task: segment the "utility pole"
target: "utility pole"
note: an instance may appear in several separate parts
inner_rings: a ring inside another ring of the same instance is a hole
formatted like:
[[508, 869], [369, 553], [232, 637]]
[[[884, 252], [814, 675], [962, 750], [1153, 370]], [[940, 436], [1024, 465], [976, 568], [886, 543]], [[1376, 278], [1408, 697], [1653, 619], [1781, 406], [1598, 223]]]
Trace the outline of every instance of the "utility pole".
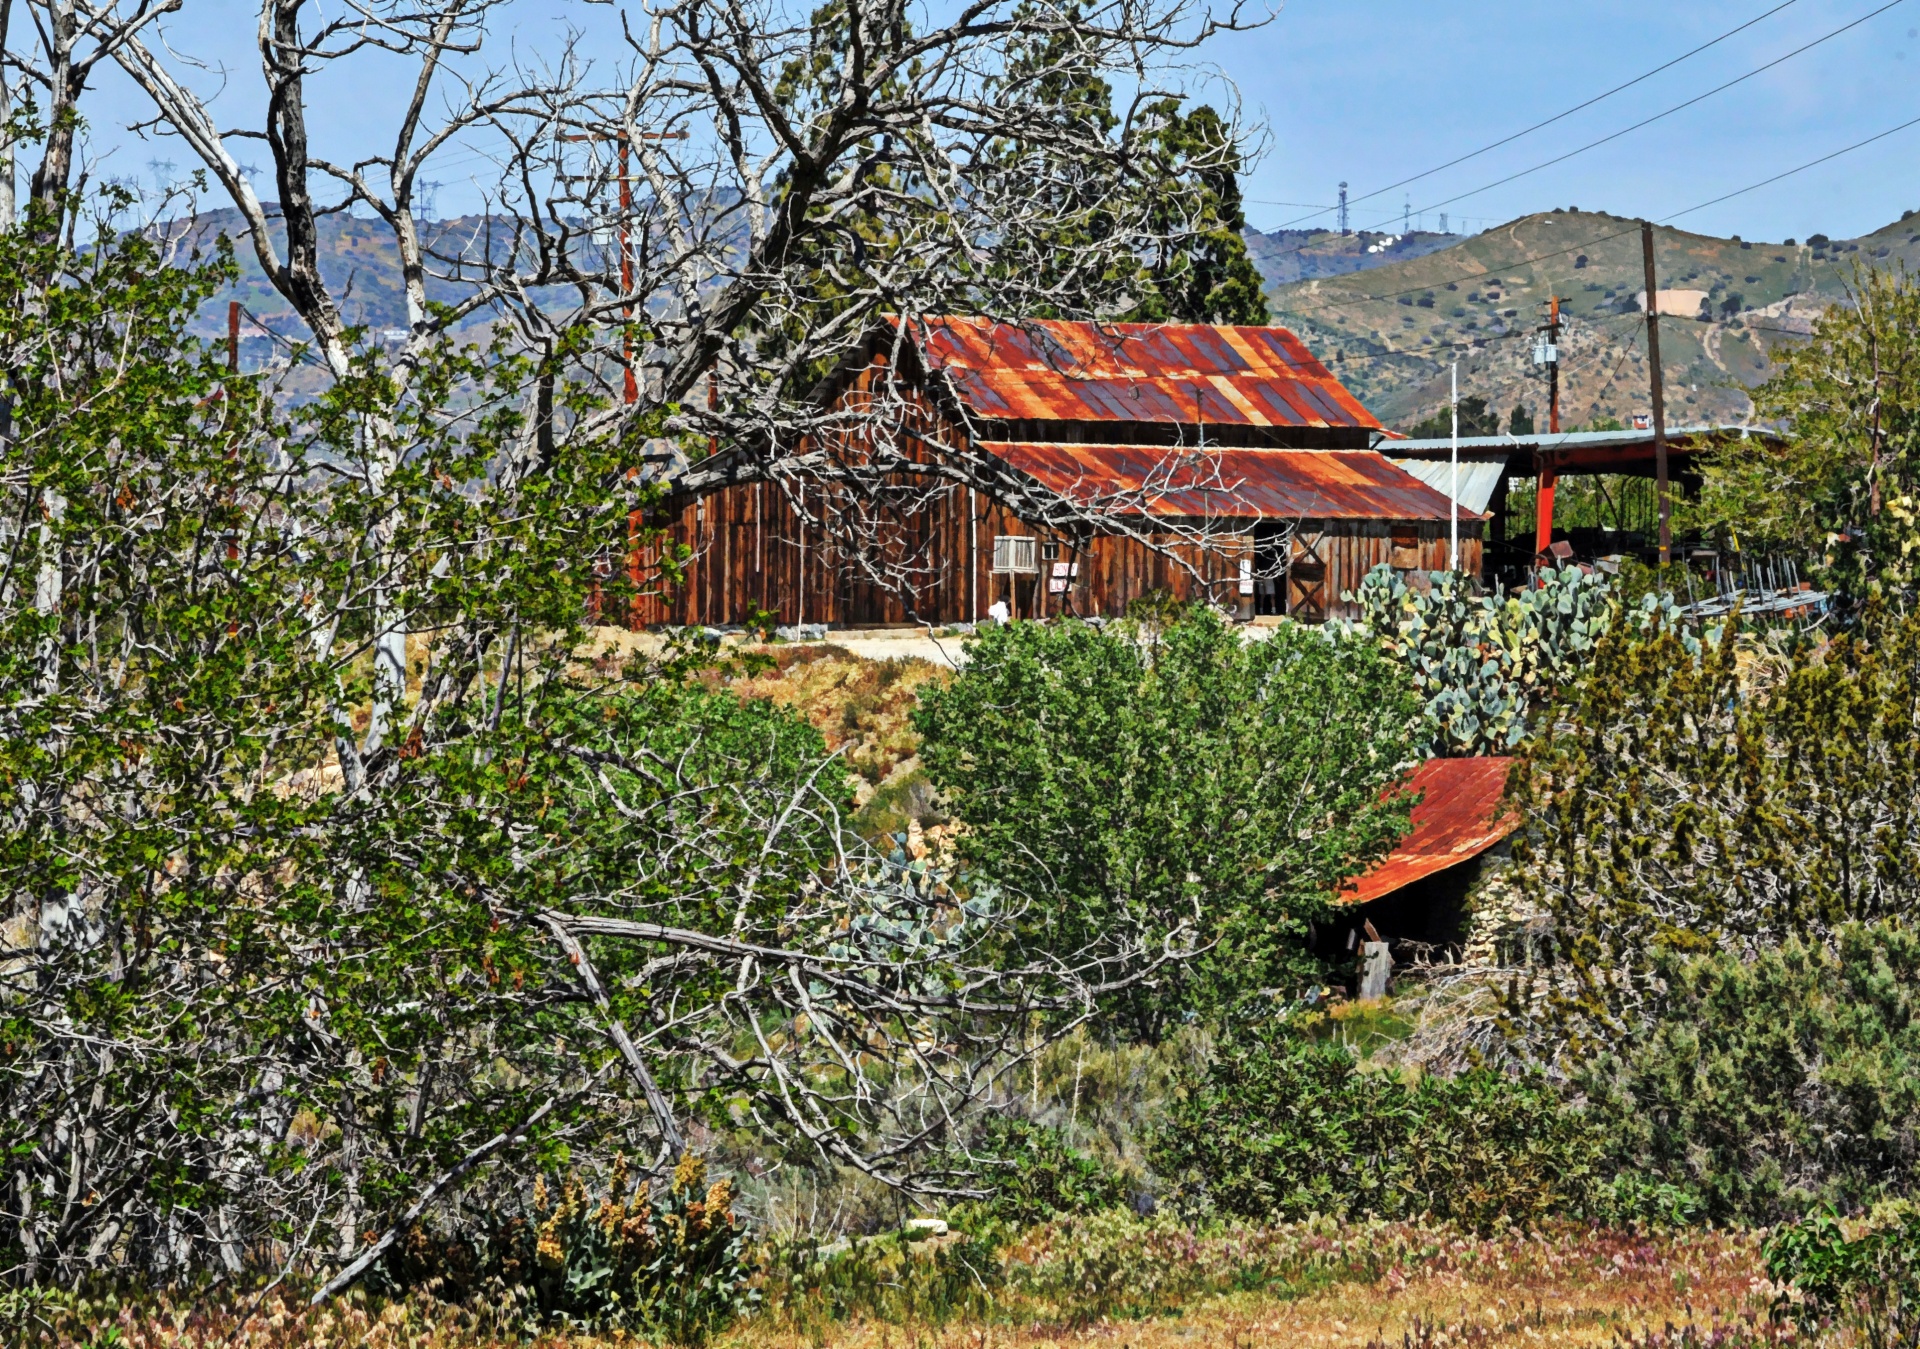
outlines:
[[1348, 184], [1344, 181], [1339, 184], [1338, 222], [1340, 234], [1344, 237], [1350, 235], [1348, 208]]
[[[1559, 413], [1558, 340], [1560, 329], [1560, 296], [1551, 296], [1548, 301], [1548, 321], [1538, 332], [1544, 334], [1534, 347], [1534, 363], [1546, 367], [1549, 383], [1549, 435], [1559, 436], [1561, 430]], [[1538, 481], [1536, 496], [1536, 558], [1550, 548], [1557, 474], [1547, 454], [1537, 451]]]
[[1672, 556], [1670, 488], [1667, 447], [1665, 435], [1663, 371], [1660, 351], [1653, 227], [1650, 221], [1642, 220], [1641, 227], [1648, 333], [1648, 352], [1659, 523], [1659, 562], [1663, 567], [1670, 564]]
[[1458, 547], [1459, 437], [1459, 423], [1458, 364], [1457, 360], [1452, 364], [1451, 381], [1451, 466], [1449, 556], [1449, 570], [1455, 572], [1459, 571]]
[[[629, 239], [629, 226], [632, 204], [630, 165], [630, 148], [633, 137], [623, 130], [607, 134], [563, 134], [558, 138], [563, 141], [595, 142], [607, 139], [617, 139], [620, 218], [618, 231], [621, 287], [624, 298], [622, 346], [624, 373], [624, 403], [631, 405], [638, 403], [638, 390], [632, 349], [634, 271]], [[638, 133], [637, 139], [656, 141], [687, 139], [687, 132]]]

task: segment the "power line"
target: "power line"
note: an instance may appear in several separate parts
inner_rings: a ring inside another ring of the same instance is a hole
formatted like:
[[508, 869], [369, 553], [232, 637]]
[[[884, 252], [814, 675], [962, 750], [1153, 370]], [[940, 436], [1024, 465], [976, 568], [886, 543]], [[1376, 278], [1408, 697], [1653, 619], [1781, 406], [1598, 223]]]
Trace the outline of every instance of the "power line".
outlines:
[[1431, 210], [1488, 191], [1558, 164], [1652, 124], [1748, 80], [1830, 40], [1905, 2], [1905, 0], [1890, 0], [1872, 11], [1744, 74], [1633, 124], [1560, 155], [1482, 186], [1421, 208]]
[[[1745, 186], [1661, 217], [1659, 223], [1663, 224], [1759, 189], [1842, 156], [1920, 124], [1919, 116], [1790, 169], [1772, 175]], [[1468, 280], [1570, 254], [1638, 231], [1638, 223], [1628, 229], [1602, 235], [1550, 253], [1525, 255], [1476, 272], [1460, 274], [1453, 280]], [[1354, 296], [1355, 300], [1383, 300], [1432, 290], [1433, 286], [1421, 285], [1398, 291], [1375, 294], [1361, 293]]]
[[[1410, 176], [1350, 200], [1356, 202], [1370, 199], [1471, 160], [1554, 124], [1643, 82], [1719, 44], [1791, 6], [1799, 0], [1785, 0], [1761, 14], [1678, 56], [1648, 71], [1539, 122], [1432, 168]], [[1267, 204], [1307, 206], [1311, 203], [1276, 203]], [[1276, 228], [1287, 228], [1298, 220]]]
[[1839, 157], [1920, 123], [1919, 116], [1845, 147], [1768, 178], [1665, 217], [1667, 222], [1745, 194]]

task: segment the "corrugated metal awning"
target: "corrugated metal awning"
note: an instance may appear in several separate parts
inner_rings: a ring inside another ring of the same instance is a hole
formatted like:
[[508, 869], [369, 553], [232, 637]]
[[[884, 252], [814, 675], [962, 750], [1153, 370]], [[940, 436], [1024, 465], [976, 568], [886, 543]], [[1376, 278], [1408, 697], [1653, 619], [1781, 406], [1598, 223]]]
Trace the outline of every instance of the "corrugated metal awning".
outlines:
[[[1148, 446], [983, 442], [981, 446], [1058, 496], [1087, 507], [1119, 514], [1218, 519], [1446, 521], [1451, 515], [1450, 500], [1376, 452], [1173, 448]], [[1462, 519], [1479, 517], [1463, 510]]]
[[[1502, 455], [1496, 458], [1461, 461], [1458, 466], [1458, 499], [1463, 509], [1477, 513], [1484, 512], [1505, 468], [1506, 456]], [[1454, 477], [1451, 461], [1401, 458], [1393, 455], [1391, 461], [1415, 477], [1433, 487], [1443, 495], [1451, 497]]]
[[1517, 817], [1500, 809], [1512, 759], [1506, 756], [1428, 760], [1411, 774], [1404, 789], [1422, 793], [1422, 800], [1411, 810], [1411, 832], [1371, 871], [1348, 882], [1336, 898], [1341, 903], [1361, 904], [1388, 895], [1420, 879], [1474, 858], [1504, 839], [1518, 824]]

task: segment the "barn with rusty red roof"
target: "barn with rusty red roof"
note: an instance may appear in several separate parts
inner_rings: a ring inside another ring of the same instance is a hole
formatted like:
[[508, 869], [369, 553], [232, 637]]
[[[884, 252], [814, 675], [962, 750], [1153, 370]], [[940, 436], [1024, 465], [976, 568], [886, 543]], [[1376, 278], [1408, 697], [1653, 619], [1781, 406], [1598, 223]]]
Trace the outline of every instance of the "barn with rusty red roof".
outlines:
[[[859, 493], [824, 481], [801, 486], [746, 482], [679, 504], [675, 535], [694, 550], [683, 586], [636, 606], [639, 622], [726, 623], [761, 609], [785, 622], [851, 626], [978, 621], [998, 602], [1016, 617], [1115, 614], [1151, 592], [1211, 601], [1242, 618], [1317, 621], [1345, 610], [1340, 596], [1381, 562], [1410, 573], [1448, 566], [1451, 500], [1376, 452], [1381, 425], [1286, 328], [932, 317], [887, 321], [816, 392], [817, 417], [803, 448], [850, 463], [927, 464], [965, 460], [975, 485], [901, 471], [898, 491]], [[1459, 512], [1460, 566], [1478, 573], [1480, 515]]]

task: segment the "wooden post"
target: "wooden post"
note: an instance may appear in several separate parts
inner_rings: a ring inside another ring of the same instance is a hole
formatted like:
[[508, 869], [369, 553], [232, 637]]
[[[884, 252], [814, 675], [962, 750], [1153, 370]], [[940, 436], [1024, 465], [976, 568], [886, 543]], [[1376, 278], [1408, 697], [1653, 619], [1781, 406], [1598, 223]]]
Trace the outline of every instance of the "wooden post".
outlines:
[[1648, 338], [1648, 352], [1659, 522], [1659, 561], [1662, 566], [1670, 564], [1672, 555], [1670, 482], [1664, 419], [1663, 369], [1660, 352], [1653, 228], [1651, 222], [1643, 220], [1641, 224]]
[[1383, 941], [1366, 941], [1362, 947], [1362, 976], [1360, 994], [1360, 1001], [1373, 1001], [1384, 997], [1389, 989], [1392, 965], [1389, 944]]
[[1536, 531], [1535, 552], [1536, 558], [1550, 548], [1554, 508], [1554, 495], [1558, 475], [1551, 467], [1546, 455], [1537, 452], [1538, 474], [1536, 498]]

